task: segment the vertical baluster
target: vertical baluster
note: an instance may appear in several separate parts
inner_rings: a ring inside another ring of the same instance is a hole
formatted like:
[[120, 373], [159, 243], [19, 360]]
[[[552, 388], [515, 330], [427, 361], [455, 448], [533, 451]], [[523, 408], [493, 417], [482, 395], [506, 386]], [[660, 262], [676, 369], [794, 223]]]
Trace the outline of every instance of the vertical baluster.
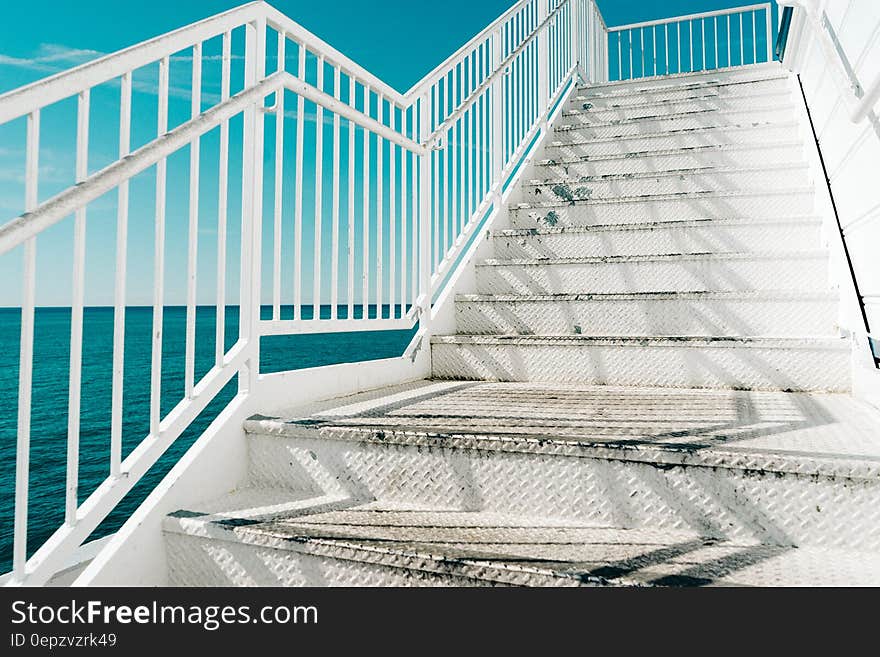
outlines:
[[[432, 153], [426, 153], [421, 156], [420, 173], [421, 177], [419, 195], [420, 200], [419, 215], [419, 286], [422, 303], [419, 319], [420, 330], [426, 331], [430, 328], [432, 302], [431, 279], [432, 268], [431, 261], [431, 205]], [[430, 136], [432, 130], [431, 111], [431, 90], [429, 89], [420, 100], [420, 143], [425, 143]]]
[[719, 49], [718, 26], [718, 17], [716, 16], [713, 20], [714, 45], [715, 47], [715, 59], [714, 61], [716, 69], [721, 68], [719, 64]]
[[[393, 142], [389, 142], [389, 296], [389, 319], [394, 319], [396, 315], [396, 295], [397, 291], [396, 278], [396, 186], [396, 146]], [[395, 130], [397, 109], [395, 104], [392, 100], [389, 104], [389, 126], [391, 130]]]
[[[333, 168], [332, 191], [333, 198], [332, 203], [332, 244], [331, 267], [331, 299], [330, 318], [335, 321], [338, 317], [339, 255], [340, 192], [340, 153], [341, 149], [340, 140], [340, 116], [336, 111], [333, 116], [333, 145], [332, 150]], [[341, 71], [338, 66], [334, 66], [334, 96], [335, 100], [341, 100]]]
[[740, 12], [739, 16], [740, 20], [740, 37], [741, 53], [741, 57], [740, 64], [743, 65], [745, 64], [745, 54], [744, 31], [744, 14]]
[[726, 18], [727, 28], [727, 66], [730, 67], [732, 66], [732, 39], [731, 20], [731, 16], [729, 13]]
[[[322, 254], [323, 208], [323, 185], [324, 133], [323, 116], [324, 110], [322, 105], [316, 104], [316, 111], [315, 180], [315, 210], [314, 233], [314, 264], [313, 297], [313, 320], [321, 320], [321, 280], [323, 259]], [[322, 92], [324, 88], [325, 66], [324, 55], [319, 55], [317, 61], [317, 89]]]
[[[475, 136], [476, 124], [476, 108], [472, 105], [468, 114], [468, 128], [469, 132], [468, 147], [468, 181], [467, 196], [468, 200], [467, 225], [473, 217], [474, 209], [475, 152], [476, 142]], [[474, 53], [471, 53], [470, 66], [470, 74], [469, 97], [476, 87], [476, 64]]]
[[[433, 181], [433, 211], [432, 215], [433, 229], [433, 257], [432, 264], [435, 268], [439, 263], [441, 259], [440, 246], [440, 216], [439, 169], [439, 164], [440, 160], [438, 151], [434, 150], [430, 155], [432, 162], [431, 168]], [[432, 87], [433, 99], [433, 105], [429, 133], [430, 135], [439, 123], [439, 82]]]
[[[66, 491], [65, 522], [69, 527], [76, 523], [76, 513], [78, 505], [78, 476], [81, 398], [83, 322], [86, 231], [86, 207], [81, 207], [75, 214], [73, 256], [69, 384]], [[81, 183], [88, 177], [88, 152], [90, 105], [90, 93], [87, 89], [78, 95], [77, 137], [75, 174], [77, 184]]]
[[670, 49], [669, 38], [669, 28], [668, 24], [663, 26], [664, 37], [665, 65], [664, 74], [668, 75], [670, 73], [669, 60], [669, 53]]
[[[383, 319], [384, 291], [384, 261], [383, 257], [384, 251], [384, 170], [384, 139], [377, 134], [377, 166], [376, 170], [377, 184], [376, 212], [377, 216], [376, 259], [376, 291], [377, 319]], [[377, 97], [377, 119], [379, 123], [383, 123], [384, 107], [385, 100], [383, 94], [379, 93]]]
[[[294, 302], [293, 319], [304, 319], [302, 311], [303, 274], [302, 244], [303, 208], [304, 149], [305, 129], [305, 98], [300, 94], [297, 99], [296, 167], [295, 190], [294, 243]], [[302, 81], [306, 81], [306, 64], [307, 52], [304, 44], [300, 44], [298, 56], [298, 78]]]
[[[347, 317], [351, 321], [354, 317], [354, 295], [355, 213], [355, 141], [356, 123], [348, 121], [348, 238], [348, 242]], [[349, 73], [349, 95], [348, 102], [350, 106], [354, 108], [356, 104], [356, 81], [353, 75]]]
[[651, 34], [653, 46], [653, 76], [657, 77], [657, 27], [652, 25], [651, 30], [652, 34]]
[[702, 41], [702, 70], [706, 70], [708, 68], [707, 63], [706, 32], [706, 24], [705, 19], [701, 19]]
[[[248, 356], [238, 375], [239, 394], [252, 391], [256, 385], [260, 367], [259, 356], [259, 326], [261, 319], [260, 291], [262, 246], [261, 242], [263, 191], [264, 121], [261, 99], [246, 107], [243, 116], [242, 167], [240, 281], [239, 340], [247, 346]], [[259, 18], [245, 27], [244, 89], [250, 89], [265, 77], [266, 53], [266, 18]]]
[[[13, 562], [13, 578], [19, 582], [24, 579], [27, 556], [28, 499], [33, 357], [35, 311], [36, 237], [31, 237], [24, 244], [22, 279], [22, 293], [17, 430]], [[40, 117], [39, 109], [27, 116], [25, 187], [25, 211], [30, 212], [37, 208], [38, 200]]]
[[[450, 155], [452, 162], [451, 194], [452, 198], [452, 213], [455, 225], [460, 233], [462, 229], [462, 222], [458, 202], [458, 168], [459, 152], [460, 148], [458, 135], [460, 126], [460, 121], [456, 120], [448, 134], [450, 142], [446, 147], [451, 149]], [[457, 108], [462, 101], [459, 88], [459, 77], [458, 75], [459, 65], [455, 65], [452, 70], [452, 83], [451, 88], [453, 108]]]
[[[370, 206], [370, 131], [363, 129], [363, 210], [362, 214], [363, 234], [363, 242], [362, 247], [363, 251], [362, 306], [362, 318], [365, 320], [369, 319], [369, 306], [370, 260], [369, 256]], [[365, 82], [363, 98], [364, 113], [370, 117], [370, 87]]]
[[[118, 477], [121, 473], [122, 434], [125, 333], [127, 246], [129, 203], [129, 183], [126, 179], [118, 188], [117, 230], [114, 299], [113, 371], [112, 378], [110, 458], [110, 472], [112, 477]], [[122, 159], [130, 153], [132, 81], [132, 73], [128, 72], [121, 78], [119, 158]]]
[[753, 63], [757, 63], [757, 55], [758, 51], [757, 44], [757, 11], [752, 11], [753, 33]]
[[688, 23], [689, 27], [689, 47], [690, 69], [691, 73], [695, 71], [694, 40], [694, 28], [693, 21], [689, 19]]
[[[411, 171], [411, 219], [412, 223], [411, 248], [411, 284], [412, 290], [411, 303], [414, 309], [417, 305], [420, 288], [418, 273], [420, 247], [420, 240], [425, 238], [420, 236], [419, 227], [420, 190], [419, 183], [419, 156], [414, 153], [411, 159], [412, 164]], [[419, 130], [418, 123], [419, 119], [418, 100], [411, 105], [411, 138], [415, 141], [419, 139]]]
[[771, 63], [774, 59], [773, 46], [773, 36], [772, 13], [772, 7], [768, 6], [765, 10], [766, 18], [767, 53], [767, 61]]
[[679, 73], [683, 72], [683, 69], [681, 57], [682, 52], [681, 49], [681, 22], [676, 23], [677, 33], [677, 72]]
[[[408, 233], [407, 186], [408, 182], [407, 175], [407, 162], [410, 155], [408, 150], [401, 148], [400, 179], [400, 223], [401, 227], [400, 244], [400, 255], [401, 259], [400, 272], [400, 317], [405, 319], [407, 312], [408, 268]], [[401, 108], [401, 120], [400, 133], [405, 136], [407, 132], [407, 108]]]
[[[285, 92], [282, 87], [276, 92], [275, 137], [274, 203], [274, 235], [273, 244], [274, 248], [273, 265], [273, 320], [281, 320], [281, 279], [282, 233], [283, 188], [284, 154]], [[286, 55], [286, 36], [283, 32], [279, 32], [277, 45], [278, 71], [284, 71]]]
[[[187, 297], [185, 351], [185, 396], [192, 399], [194, 389], [195, 367], [196, 308], [197, 276], [198, 232], [200, 164], [200, 139], [196, 138], [190, 143], [189, 220], [187, 271]], [[191, 90], [191, 118], [196, 118], [201, 112], [202, 43], [198, 43], [193, 49], [192, 83]]]
[[644, 27], [640, 29], [641, 67], [641, 77], [645, 77], [646, 68], [645, 55], [645, 29]]
[[[222, 366], [225, 353], [226, 267], [226, 252], [228, 205], [229, 132], [229, 120], [224, 120], [220, 126], [220, 151], [219, 172], [218, 229], [216, 319], [215, 354], [215, 366]], [[221, 93], [222, 102], [230, 98], [231, 71], [231, 31], [223, 34], [222, 50]]]
[[[503, 167], [504, 150], [503, 135], [503, 105], [504, 101], [503, 86], [503, 78], [499, 77], [492, 85], [491, 112], [491, 140], [493, 145], [491, 155], [492, 184], [496, 191], [493, 200], [494, 210], [500, 210], [501, 200], [500, 180]], [[502, 31], [500, 29], [492, 35], [492, 67], [496, 70], [500, 67], [502, 60]]]
[[[465, 195], [466, 139], [466, 134], [465, 113], [457, 120], [458, 136], [458, 155], [459, 163], [458, 178], [456, 182], [458, 189], [458, 203], [459, 223], [462, 228], [467, 225]], [[460, 92], [461, 102], [465, 101], [467, 97], [465, 58], [461, 63]]]
[[622, 54], [622, 43], [623, 41], [622, 36], [622, 32], [617, 31], [616, 36], [617, 34], [618, 54], [618, 62], [619, 66], [618, 70], [619, 74], [618, 80], [623, 80], [623, 70], [622, 65], [623, 61]]
[[[440, 157], [442, 164], [438, 174], [443, 177], [440, 183], [442, 190], [442, 199], [441, 203], [442, 211], [442, 255], [440, 259], [442, 261], [448, 252], [450, 220], [449, 207], [449, 180], [448, 176], [449, 156], [449, 150], [445, 141], [448, 137], [448, 133], [440, 137], [444, 141], [442, 150], [440, 152]], [[442, 79], [438, 82], [438, 91], [442, 84], [443, 93], [442, 105], [443, 111], [442, 116], [438, 118], [438, 122], [443, 121], [448, 116], [450, 111], [449, 104], [449, 81], [448, 76], [444, 75]]]
[[634, 58], [633, 31], [629, 29], [628, 33], [629, 37], [628, 39], [629, 43], [629, 55], [630, 59], [629, 64], [629, 79], [634, 79]]
[[[516, 119], [516, 141], [517, 145], [521, 142], [523, 134], [523, 99], [525, 95], [523, 91], [523, 87], [525, 81], [523, 67], [523, 55], [522, 53], [515, 58], [514, 64], [516, 73], [515, 80], [516, 89], [514, 99], [514, 104]], [[517, 16], [517, 35], [516, 46], [519, 47], [522, 43], [524, 39], [524, 28], [522, 11]]]
[[[162, 344], [164, 299], [164, 257], [166, 196], [167, 160], [163, 158], [157, 164], [155, 218], [154, 257], [154, 291], [152, 341], [150, 415], [150, 435], [158, 439], [160, 429], [161, 409]], [[159, 67], [158, 125], [157, 135], [161, 136], [167, 132], [168, 117], [169, 59], [167, 56], [161, 60]]]
[[[476, 116], [478, 120], [476, 160], [477, 162], [477, 193], [478, 203], [484, 196], [483, 152], [484, 112], [483, 97], [482, 93], [477, 101], [477, 107]], [[485, 75], [485, 69], [483, 45], [481, 43], [478, 50], [479, 74], [477, 80], [477, 86], [482, 85]]]

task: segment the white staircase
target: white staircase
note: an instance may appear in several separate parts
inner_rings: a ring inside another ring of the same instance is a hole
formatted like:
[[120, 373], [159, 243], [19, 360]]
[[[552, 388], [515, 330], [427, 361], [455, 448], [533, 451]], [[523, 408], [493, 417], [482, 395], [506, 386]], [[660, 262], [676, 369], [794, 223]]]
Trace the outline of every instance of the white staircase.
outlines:
[[510, 226], [491, 235], [495, 258], [476, 264], [476, 290], [455, 300], [458, 335], [435, 337], [431, 343], [434, 379], [248, 420], [249, 480], [246, 488], [171, 515], [165, 522], [169, 585], [702, 585], [707, 584], [790, 585], [880, 584], [880, 448], [877, 411], [847, 396], [851, 350], [836, 328], [838, 298], [828, 281], [828, 255], [824, 249], [789, 79], [776, 64], [736, 70], [593, 86], [574, 93], [510, 211]]

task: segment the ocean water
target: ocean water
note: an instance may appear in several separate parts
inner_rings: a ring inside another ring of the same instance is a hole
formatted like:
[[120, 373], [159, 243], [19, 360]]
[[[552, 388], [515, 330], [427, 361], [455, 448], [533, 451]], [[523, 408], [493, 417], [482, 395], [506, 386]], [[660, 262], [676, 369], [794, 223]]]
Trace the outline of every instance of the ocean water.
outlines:
[[[35, 332], [30, 469], [28, 550], [31, 554], [63, 523], [66, 468], [70, 327], [70, 308], [37, 308], [35, 315]], [[84, 317], [79, 500], [84, 501], [109, 474], [113, 325], [113, 308], [85, 308]], [[261, 347], [261, 372], [268, 373], [402, 355], [414, 331], [381, 331], [377, 332], [292, 336], [264, 338]], [[0, 511], [0, 573], [11, 569], [13, 531], [20, 326], [19, 308], [0, 308]], [[149, 432], [149, 414], [152, 308], [132, 306], [126, 310], [123, 459]], [[93, 534], [92, 540], [113, 532], [121, 525], [235, 394], [236, 383], [234, 379], [179, 439]], [[163, 331], [162, 413], [164, 417], [184, 396], [185, 307], [169, 307], [164, 310]], [[196, 336], [196, 381], [212, 367], [214, 361], [216, 316], [213, 306], [197, 309]], [[229, 306], [226, 317], [226, 348], [235, 343], [238, 331], [238, 308]], [[305, 307], [302, 316], [310, 319], [313, 309]], [[321, 308], [322, 317], [329, 317], [330, 307]], [[292, 315], [292, 308], [282, 310], [282, 317]], [[271, 309], [263, 307], [262, 315], [267, 318]], [[375, 316], [375, 306], [368, 313]]]

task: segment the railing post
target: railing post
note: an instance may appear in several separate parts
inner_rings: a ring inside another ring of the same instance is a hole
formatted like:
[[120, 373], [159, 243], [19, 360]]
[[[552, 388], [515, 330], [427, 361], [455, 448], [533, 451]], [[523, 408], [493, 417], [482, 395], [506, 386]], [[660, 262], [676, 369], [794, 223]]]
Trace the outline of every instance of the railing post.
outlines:
[[[493, 201], [495, 210], [501, 211], [502, 191], [501, 178], [504, 166], [504, 153], [505, 147], [503, 135], [504, 123], [503, 76], [499, 75], [492, 84], [491, 98], [492, 108], [491, 135], [492, 145], [491, 152], [492, 174], [492, 186], [495, 191]], [[502, 61], [502, 31], [500, 27], [492, 36], [492, 68], [496, 71], [500, 68]]]
[[[432, 204], [432, 165], [433, 151], [429, 149], [420, 155], [419, 204], [419, 281], [421, 304], [419, 322], [421, 332], [429, 328], [431, 321], [432, 299], [433, 295], [431, 282], [432, 274], [431, 242], [432, 236], [432, 218], [431, 214]], [[420, 116], [419, 120], [420, 142], [426, 144], [431, 134], [431, 92], [430, 87], [420, 99]]]
[[[253, 391], [259, 372], [260, 345], [259, 334], [260, 306], [260, 283], [263, 165], [263, 118], [261, 100], [244, 111], [242, 168], [241, 271], [239, 319], [239, 339], [246, 342], [249, 355], [243, 370], [239, 376], [239, 392]], [[250, 88], [265, 77], [266, 31], [266, 22], [264, 18], [246, 25], [245, 64], [245, 89]]]
[[[541, 126], [540, 131], [542, 135], [546, 133], [549, 113], [549, 101], [550, 97], [549, 80], [550, 66], [548, 41], [548, 27], [541, 31], [537, 36], [538, 48], [538, 105], [541, 110]], [[537, 21], [540, 26], [549, 16], [548, 5], [549, 0], [538, 0], [538, 16]], [[554, 23], [558, 20], [554, 18]]]

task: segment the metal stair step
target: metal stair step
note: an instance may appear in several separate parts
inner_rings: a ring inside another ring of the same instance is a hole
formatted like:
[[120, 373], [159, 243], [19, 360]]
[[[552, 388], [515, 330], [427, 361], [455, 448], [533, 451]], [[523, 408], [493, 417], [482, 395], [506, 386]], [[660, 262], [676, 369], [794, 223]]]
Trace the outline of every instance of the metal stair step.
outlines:
[[664, 88], [678, 88], [699, 85], [710, 85], [726, 83], [748, 83], [756, 81], [773, 80], [784, 80], [791, 74], [777, 62], [772, 62], [706, 71], [683, 72], [675, 74], [651, 78], [640, 78], [632, 80], [624, 80], [582, 85], [578, 86], [577, 91], [593, 91], [603, 93], [626, 92], [631, 89]]
[[[250, 453], [250, 487], [299, 491], [297, 500], [314, 499], [318, 511], [372, 504], [388, 508], [475, 511], [606, 527], [691, 531], [722, 540], [874, 551], [880, 548], [876, 519], [880, 513], [880, 413], [871, 407], [845, 395], [550, 384], [438, 381], [411, 383], [251, 418], [245, 423]], [[232, 512], [236, 505], [220, 504]]]
[[774, 125], [787, 123], [792, 114], [792, 107], [784, 106], [761, 110], [751, 109], [741, 111], [729, 111], [697, 110], [655, 118], [642, 118], [635, 120], [617, 121], [589, 124], [577, 124], [567, 123], [553, 127], [554, 139], [563, 139], [569, 136], [577, 136], [580, 140], [638, 136], [644, 134], [655, 134], [663, 132], [714, 128], [723, 130], [727, 130], [743, 126]]
[[828, 254], [824, 251], [777, 252], [749, 253], [704, 253], [634, 256], [605, 256], [592, 258], [511, 260], [488, 260], [476, 266], [476, 291], [482, 294], [510, 294], [533, 295], [562, 294], [683, 292], [701, 291], [724, 292], [742, 292], [785, 289], [804, 291], [828, 290]]
[[749, 81], [728, 81], [715, 84], [701, 84], [652, 87], [630, 87], [612, 91], [589, 88], [578, 91], [571, 99], [572, 105], [589, 103], [596, 109], [602, 110], [633, 106], [655, 105], [699, 99], [726, 98], [749, 95], [783, 92], [791, 89], [790, 81], [785, 78], [772, 78], [772, 79]]
[[811, 250], [821, 243], [821, 222], [819, 218], [806, 216], [787, 219], [732, 219], [655, 222], [636, 224], [558, 228], [533, 228], [498, 231], [491, 236], [496, 259], [550, 259], [634, 255], [671, 254], [685, 252], [753, 252], [773, 250]]
[[438, 379], [535, 382], [587, 385], [658, 386], [674, 388], [722, 388], [759, 390], [847, 392], [851, 390], [849, 341], [833, 338], [744, 338], [692, 336], [666, 337], [650, 336], [465, 336], [460, 335], [432, 338], [433, 376]]
[[595, 107], [593, 103], [586, 100], [572, 100], [562, 114], [558, 126], [594, 125], [607, 123], [651, 120], [697, 112], [720, 114], [731, 111], [757, 111], [772, 110], [782, 107], [790, 107], [795, 101], [795, 96], [789, 90], [723, 97], [719, 96], [708, 97], [699, 95], [693, 98], [659, 104], [632, 105], [624, 107], [602, 109]]
[[585, 156], [595, 157], [613, 155], [628, 155], [638, 157], [645, 151], [704, 147], [706, 146], [756, 144], [775, 141], [797, 141], [800, 137], [800, 127], [796, 122], [789, 123], [760, 123], [756, 125], [747, 125], [659, 131], [653, 134], [641, 134], [624, 137], [590, 138], [581, 138], [575, 133], [561, 133], [554, 135], [545, 149], [546, 159], [573, 158]]
[[599, 225], [644, 223], [648, 221], [690, 221], [702, 219], [728, 219], [749, 217], [754, 219], [781, 218], [809, 215], [814, 212], [815, 194], [813, 188], [803, 188], [756, 191], [736, 191], [650, 195], [591, 200], [577, 198], [567, 203], [519, 203], [509, 211], [512, 228], [563, 228]]
[[[341, 510], [237, 524], [234, 518], [175, 518], [165, 526], [172, 585], [255, 586], [529, 586], [536, 587], [613, 586], [776, 585], [857, 584], [880, 581], [880, 558], [874, 555], [810, 548], [801, 549], [713, 539], [692, 531], [674, 530], [658, 531], [597, 527], [476, 511], [387, 509], [373, 504]], [[234, 568], [203, 558], [210, 551], [227, 553], [235, 563]], [[668, 556], [660, 564], [648, 557], [659, 552]], [[720, 561], [733, 562], [719, 572]]]
[[456, 325], [459, 333], [467, 335], [532, 335], [645, 336], [728, 336], [733, 337], [766, 336], [782, 337], [833, 336], [837, 334], [838, 295], [830, 293], [779, 291], [763, 292], [711, 293], [707, 292], [591, 295], [462, 295], [456, 298]]
[[731, 168], [761, 166], [803, 161], [804, 155], [802, 142], [797, 139], [779, 142], [766, 141], [759, 144], [722, 145], [677, 148], [634, 150], [626, 153], [595, 156], [586, 154], [566, 156], [557, 153], [542, 157], [535, 161], [536, 171], [547, 171], [542, 175], [560, 177], [663, 173], [674, 170], [714, 167]]
[[618, 83], [605, 86], [579, 87], [572, 99], [576, 102], [582, 101], [625, 104], [635, 102], [651, 102], [658, 103], [701, 95], [721, 95], [732, 96], [743, 94], [767, 93], [789, 89], [790, 81], [787, 74], [737, 79], [729, 77], [727, 79], [707, 77], [702, 80], [663, 79]]
[[794, 163], [767, 167], [708, 169], [700, 171], [683, 171], [608, 177], [582, 176], [569, 176], [547, 180], [533, 179], [522, 186], [522, 200], [529, 202], [569, 202], [573, 199], [613, 199], [663, 194], [690, 193], [709, 193], [728, 190], [771, 191], [796, 188], [810, 183], [810, 172], [807, 164]]

